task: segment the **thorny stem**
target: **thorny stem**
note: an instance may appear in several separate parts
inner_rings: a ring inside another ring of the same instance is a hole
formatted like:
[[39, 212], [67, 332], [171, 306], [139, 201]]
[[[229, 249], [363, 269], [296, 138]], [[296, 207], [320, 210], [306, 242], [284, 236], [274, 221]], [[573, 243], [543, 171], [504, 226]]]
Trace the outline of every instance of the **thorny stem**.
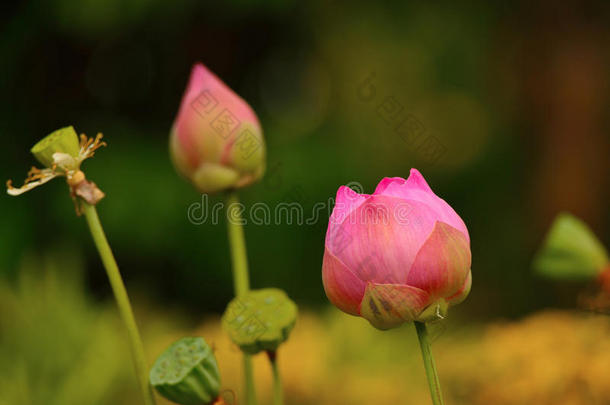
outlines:
[[101, 225], [95, 206], [82, 201], [82, 206], [90, 231], [107, 273], [121, 317], [127, 331], [136, 373], [144, 401], [145, 405], [154, 405], [155, 403], [151, 388], [148, 382], [148, 369], [143, 346], [129, 299], [118, 267]]

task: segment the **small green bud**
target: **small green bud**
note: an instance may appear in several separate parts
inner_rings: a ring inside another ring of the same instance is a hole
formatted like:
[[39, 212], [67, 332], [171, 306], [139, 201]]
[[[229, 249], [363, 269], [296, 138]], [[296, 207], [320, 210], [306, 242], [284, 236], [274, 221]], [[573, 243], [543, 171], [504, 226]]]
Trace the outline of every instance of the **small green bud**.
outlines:
[[203, 338], [199, 337], [185, 337], [174, 343], [157, 358], [150, 372], [150, 383], [165, 398], [182, 405], [206, 405], [214, 403], [219, 394], [220, 378], [218, 367], [214, 354]]
[[556, 279], [587, 280], [597, 277], [609, 263], [608, 255], [604, 247], [587, 225], [583, 221], [568, 213], [561, 213], [554, 221], [547, 235], [542, 247], [536, 255], [532, 266], [536, 272], [544, 276]]
[[297, 306], [282, 290], [273, 288], [264, 289], [251, 291], [242, 296], [234, 298], [229, 304], [222, 318], [223, 326], [230, 336], [231, 340], [245, 353], [254, 354], [264, 350], [269, 351], [276, 351], [280, 344], [284, 342], [288, 337], [296, 322], [297, 312]]
[[75, 130], [71, 125], [57, 130], [48, 135], [34, 145], [31, 149], [31, 153], [46, 167], [50, 167], [54, 164], [53, 154], [57, 152], [65, 153], [75, 158], [78, 157], [80, 148], [78, 136]]

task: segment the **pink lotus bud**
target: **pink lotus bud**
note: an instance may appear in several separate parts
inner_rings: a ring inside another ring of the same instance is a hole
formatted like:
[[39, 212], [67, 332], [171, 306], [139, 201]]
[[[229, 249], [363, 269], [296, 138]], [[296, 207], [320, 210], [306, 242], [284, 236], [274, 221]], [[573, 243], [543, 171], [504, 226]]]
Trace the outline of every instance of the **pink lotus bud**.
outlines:
[[203, 193], [212, 193], [245, 186], [261, 178], [265, 167], [265, 146], [259, 121], [250, 106], [202, 64], [198, 63], [193, 67], [188, 85], [182, 100], [178, 114], [171, 131], [170, 142], [170, 153], [176, 169], [187, 178]]
[[463, 221], [446, 202], [434, 194], [418, 170], [412, 169], [409, 178], [383, 178], [372, 195], [359, 194], [344, 186], [339, 188], [327, 231], [322, 271], [324, 287], [329, 300], [340, 309], [349, 314], [362, 316], [378, 329], [388, 329], [413, 320], [426, 321], [444, 317], [448, 307], [462, 302], [469, 293], [471, 284], [471, 258], [469, 234]]

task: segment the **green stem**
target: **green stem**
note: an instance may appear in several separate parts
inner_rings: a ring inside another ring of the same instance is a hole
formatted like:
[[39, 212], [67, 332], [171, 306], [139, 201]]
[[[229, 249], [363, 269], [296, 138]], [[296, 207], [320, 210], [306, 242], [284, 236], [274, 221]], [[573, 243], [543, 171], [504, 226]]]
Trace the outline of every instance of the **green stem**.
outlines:
[[88, 204], [83, 201], [82, 206], [91, 234], [107, 273], [121, 317], [127, 331], [136, 373], [145, 404], [148, 405], [154, 405], [155, 403], [151, 389], [148, 380], [148, 368], [141, 339], [127, 293], [116, 262], [109, 245], [98, 217], [97, 212], [94, 206]]
[[252, 360], [250, 355], [244, 353], [243, 356], [244, 383], [245, 387], [245, 401], [247, 405], [255, 405], [257, 404], [255, 387], [254, 383], [253, 372]]
[[234, 291], [236, 296], [241, 296], [249, 291], [249, 282], [248, 267], [245, 240], [242, 224], [241, 212], [238, 207], [239, 201], [236, 193], [232, 192], [228, 195], [227, 202], [227, 213], [228, 233], [231, 252], [232, 266], [234, 285]]
[[[242, 223], [241, 212], [238, 207], [239, 200], [235, 191], [228, 193], [226, 202], [228, 234], [230, 246], [231, 254], [234, 288], [235, 295], [238, 297], [243, 295], [249, 291], [249, 281], [247, 257], [244, 233]], [[243, 353], [244, 379], [247, 405], [256, 405], [257, 401], [254, 383], [252, 363], [250, 355]]]
[[273, 405], [283, 405], [284, 401], [283, 400], [283, 392], [281, 376], [280, 376], [277, 358], [277, 352], [272, 352], [268, 351], [267, 353], [272, 367], [273, 377], [274, 382], [273, 383]]
[[436, 405], [443, 405], [443, 402], [440, 384], [431, 350], [426, 324], [422, 322], [414, 321], [419, 341], [429, 386], [433, 404]]

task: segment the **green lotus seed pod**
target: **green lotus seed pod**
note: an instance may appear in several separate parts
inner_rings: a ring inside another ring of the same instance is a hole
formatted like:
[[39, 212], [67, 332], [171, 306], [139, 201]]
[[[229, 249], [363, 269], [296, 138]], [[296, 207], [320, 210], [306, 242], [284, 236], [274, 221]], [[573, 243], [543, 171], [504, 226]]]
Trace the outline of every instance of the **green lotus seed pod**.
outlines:
[[54, 164], [53, 154], [57, 152], [65, 153], [75, 158], [78, 157], [80, 148], [78, 136], [75, 130], [72, 126], [59, 129], [53, 132], [35, 144], [31, 149], [31, 153], [46, 167], [50, 167]]
[[541, 248], [534, 259], [533, 267], [536, 272], [547, 277], [556, 279], [589, 280], [598, 276], [609, 263], [608, 255], [604, 247], [587, 225], [581, 220], [568, 213], [561, 213], [554, 221]]
[[182, 405], [206, 405], [211, 404], [219, 397], [220, 377], [216, 359], [211, 349], [202, 337], [185, 337], [174, 343], [157, 358], [150, 372], [149, 378], [152, 386], [165, 398]]
[[246, 353], [255, 354], [261, 351], [276, 351], [279, 345], [287, 339], [296, 322], [297, 312], [297, 305], [281, 290], [273, 288], [264, 289], [251, 291], [242, 296], [234, 298], [229, 304], [222, 318], [223, 326], [230, 336], [231, 340]]

